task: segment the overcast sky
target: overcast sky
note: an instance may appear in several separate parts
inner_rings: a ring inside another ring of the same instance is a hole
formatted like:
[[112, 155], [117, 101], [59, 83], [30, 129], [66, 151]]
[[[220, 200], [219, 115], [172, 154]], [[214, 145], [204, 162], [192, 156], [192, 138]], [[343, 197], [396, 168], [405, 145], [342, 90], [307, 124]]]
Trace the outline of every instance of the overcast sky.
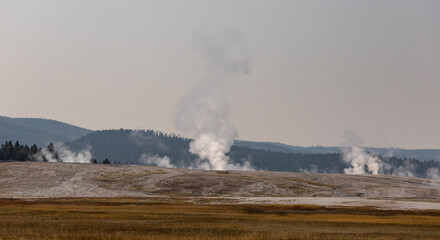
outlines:
[[230, 120], [238, 130], [240, 139], [274, 141], [297, 145], [338, 145], [344, 142], [343, 134], [346, 129], [354, 130], [363, 140], [366, 146], [418, 148], [440, 148], [440, 1], [290, 1], [236, 1], [195, 1], [191, 0], [179, 1], [80, 1], [40, 1], [0, 0], [0, 115], [15, 117], [37, 117], [53, 119], [96, 130], [112, 128], [145, 128], [179, 133], [173, 124], [177, 101], [201, 78], [200, 59], [191, 50], [190, 43], [193, 32], [200, 27], [218, 26], [237, 30], [245, 34], [249, 54], [252, 59], [252, 73], [228, 79], [225, 95], [230, 104], [231, 115]]

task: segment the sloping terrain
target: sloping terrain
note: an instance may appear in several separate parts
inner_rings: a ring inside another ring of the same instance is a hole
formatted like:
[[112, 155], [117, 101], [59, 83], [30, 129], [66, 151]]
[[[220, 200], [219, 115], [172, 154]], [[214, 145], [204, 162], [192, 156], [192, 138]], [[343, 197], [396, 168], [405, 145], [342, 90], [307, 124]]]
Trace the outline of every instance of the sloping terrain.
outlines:
[[141, 197], [204, 198], [211, 199], [218, 198], [251, 202], [292, 203], [307, 203], [312, 202], [319, 205], [326, 205], [325, 199], [336, 204], [349, 204], [358, 201], [360, 205], [382, 204], [384, 199], [395, 205], [401, 205], [395, 201], [408, 200], [419, 202], [425, 202], [429, 208], [440, 209], [440, 183], [425, 179], [391, 176], [320, 174], [269, 172], [243, 171], [212, 171], [163, 168], [159, 167], [128, 165], [79, 164], [59, 163], [45, 163], [31, 162], [21, 163], [11, 162], [0, 164], [0, 198], [73, 197]]
[[[189, 148], [190, 139], [184, 138], [177, 135], [164, 133], [151, 130], [144, 131], [140, 130], [136, 131], [123, 129], [117, 130], [109, 130], [95, 131], [67, 144], [73, 151], [81, 151], [81, 149], [90, 149], [93, 155], [98, 161], [102, 161], [107, 158], [112, 162], [116, 161], [122, 163], [141, 164], [145, 164], [143, 155], [169, 158], [171, 164], [179, 168], [192, 168], [197, 164], [198, 156], [190, 153]], [[247, 147], [233, 146], [228, 154], [232, 163], [242, 165], [247, 161], [253, 170], [274, 171], [299, 172], [336, 173], [344, 173], [344, 169], [351, 166], [343, 160], [340, 153], [317, 154], [307, 154], [279, 152], [255, 149]], [[440, 162], [434, 161], [421, 161], [414, 159], [409, 159], [390, 157], [392, 158], [381, 158], [389, 167], [384, 174], [391, 174], [399, 169], [411, 167], [411, 173], [418, 177], [427, 177], [427, 170], [430, 168], [440, 168]]]
[[61, 122], [47, 119], [27, 118], [12, 118], [0, 116], [0, 143], [4, 143], [6, 141], [12, 141], [14, 142], [18, 140], [20, 143], [30, 145], [35, 144], [40, 147], [45, 147], [50, 143], [70, 141], [85, 135], [91, 132], [91, 130], [85, 129]]
[[[260, 142], [252, 141], [236, 140], [234, 143], [235, 146], [240, 146], [255, 149], [271, 151], [278, 152], [290, 153], [313, 154], [339, 153], [343, 152], [340, 147], [332, 146], [314, 146], [308, 147], [288, 145], [286, 144], [275, 142]], [[368, 152], [385, 156], [391, 155], [395, 157], [402, 158], [409, 158], [421, 160], [425, 161], [430, 160], [440, 160], [440, 149], [413, 149], [391, 148], [381, 148], [367, 147], [364, 149]]]

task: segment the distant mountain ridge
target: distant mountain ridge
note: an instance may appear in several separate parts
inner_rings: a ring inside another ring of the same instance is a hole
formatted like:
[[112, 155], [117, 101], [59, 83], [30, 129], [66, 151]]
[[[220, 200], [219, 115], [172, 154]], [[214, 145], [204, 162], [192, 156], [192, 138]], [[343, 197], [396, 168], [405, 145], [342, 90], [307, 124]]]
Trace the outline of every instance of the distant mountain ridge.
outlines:
[[325, 154], [326, 153], [340, 153], [341, 151], [339, 147], [332, 147], [314, 146], [308, 147], [288, 145], [286, 144], [275, 142], [262, 142], [242, 140], [235, 140], [234, 145], [238, 146], [247, 147], [255, 149], [270, 151], [290, 153], [316, 154], [321, 153]]
[[[103, 130], [92, 132], [74, 141], [65, 144], [75, 151], [80, 151], [84, 149], [90, 149], [93, 156], [101, 163], [106, 157], [112, 162], [128, 163], [133, 164], [146, 164], [142, 160], [142, 155], [153, 156], [160, 158], [167, 157], [174, 166], [181, 168], [197, 168], [197, 156], [189, 152], [189, 144], [191, 139], [181, 137], [177, 135], [164, 133], [152, 130], [138, 130], [138, 131], [123, 129], [117, 130]], [[233, 164], [243, 165], [248, 161], [255, 170], [280, 171], [302, 172], [307, 170], [312, 165], [319, 167], [324, 171], [334, 173], [341, 173], [346, 165], [341, 159], [340, 154], [307, 154], [278, 152], [261, 150], [238, 146], [233, 146], [228, 154]]]
[[[20, 143], [29, 145], [36, 144], [41, 147], [45, 147], [52, 142], [71, 142], [84, 136], [92, 132], [91, 130], [54, 120], [35, 118], [13, 118], [0, 116], [0, 144], [6, 141], [19, 141]], [[276, 142], [263, 142], [240, 140], [234, 142], [234, 147], [243, 147], [258, 150], [286, 153], [314, 154], [341, 153], [341, 148], [334, 146], [313, 146], [309, 147], [299, 146], [294, 146]], [[367, 148], [365, 149], [370, 152], [384, 156], [393, 156], [401, 158], [409, 158], [423, 160], [440, 160], [440, 149], [411, 149], [389, 148]]]
[[[190, 139], [181, 137], [174, 134], [168, 134], [152, 130], [135, 130], [120, 129], [118, 130], [104, 130], [92, 132], [78, 139], [66, 144], [74, 151], [90, 150], [93, 156], [98, 162], [102, 162], [106, 158], [113, 162], [134, 164], [159, 165], [164, 161], [168, 162], [164, 166], [174, 166], [180, 168], [201, 168], [199, 157], [190, 153], [189, 148]], [[257, 149], [235, 145], [227, 155], [230, 157], [230, 163], [234, 165], [247, 165], [256, 170], [287, 172], [344, 173], [344, 169], [351, 166], [342, 159], [342, 153], [290, 153]], [[386, 167], [382, 169], [384, 174], [391, 174], [395, 175], [406, 174], [409, 176], [426, 177], [428, 168], [440, 168], [440, 162], [436, 161], [419, 161], [421, 160], [378, 156]], [[162, 161], [148, 161], [149, 158]]]
[[[340, 147], [332, 146], [314, 146], [308, 147], [298, 146], [294, 146], [276, 142], [260, 142], [252, 141], [238, 140], [233, 144], [236, 146], [248, 147], [249, 148], [261, 150], [289, 153], [316, 154], [341, 153], [342, 151]], [[390, 148], [384, 148], [366, 147], [365, 150], [371, 153], [389, 157], [394, 156], [400, 158], [407, 158], [423, 160], [440, 160], [440, 149], [412, 149]]]
[[72, 141], [93, 131], [90, 130], [58, 121], [38, 118], [13, 118], [2, 116], [0, 116], [0, 143], [4, 143], [6, 141], [19, 141], [20, 143], [29, 145], [36, 144], [41, 147], [45, 147], [50, 143]]

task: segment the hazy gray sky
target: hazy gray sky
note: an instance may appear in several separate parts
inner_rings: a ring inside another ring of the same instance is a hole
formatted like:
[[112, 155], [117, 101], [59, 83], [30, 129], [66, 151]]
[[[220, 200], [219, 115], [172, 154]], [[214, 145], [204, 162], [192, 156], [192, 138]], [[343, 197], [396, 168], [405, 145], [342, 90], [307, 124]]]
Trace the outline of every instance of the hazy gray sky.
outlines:
[[127, 1], [54, 0], [40, 1], [0, 0], [0, 115], [15, 117], [35, 117], [50, 118], [93, 129], [122, 128], [145, 128], [179, 133], [173, 125], [177, 102], [200, 79], [201, 69], [200, 59], [191, 51], [190, 42], [192, 33], [201, 26], [216, 26], [235, 29], [246, 35], [249, 53], [252, 59], [252, 73], [227, 80], [226, 95], [231, 107], [231, 121], [239, 131], [240, 139], [276, 141], [298, 145], [338, 145], [342, 143], [344, 130], [351, 129], [363, 138], [365, 145], [416, 148], [440, 148], [440, 1], [274, 1], [224, 1]]

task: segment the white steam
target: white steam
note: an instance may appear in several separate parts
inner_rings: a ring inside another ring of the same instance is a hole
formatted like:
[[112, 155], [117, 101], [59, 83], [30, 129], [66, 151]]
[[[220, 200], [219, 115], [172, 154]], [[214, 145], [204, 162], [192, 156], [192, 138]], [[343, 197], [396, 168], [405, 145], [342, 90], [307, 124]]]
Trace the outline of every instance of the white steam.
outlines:
[[426, 174], [428, 179], [429, 177], [430, 181], [430, 185], [436, 189], [438, 191], [440, 191], [440, 172], [438, 168], [428, 168]]
[[69, 147], [65, 146], [61, 143], [56, 143], [58, 144], [52, 145], [53, 149], [45, 148], [43, 149], [35, 155], [33, 157], [38, 161], [56, 162], [77, 163], [91, 163], [93, 158], [91, 152], [91, 147], [89, 146], [82, 150], [78, 152], [73, 152]]
[[195, 139], [190, 144], [190, 152], [199, 156], [200, 160], [195, 168], [220, 170], [235, 169], [251, 169], [249, 163], [245, 163], [243, 166], [231, 163], [230, 158], [225, 154], [229, 152], [235, 139], [238, 135], [236, 128], [228, 121], [229, 115], [229, 111], [228, 104], [222, 93], [223, 85], [225, 78], [236, 75], [247, 74], [251, 71], [251, 62], [246, 49], [244, 34], [234, 30], [214, 29], [201, 29], [193, 34], [192, 40], [195, 50], [204, 60], [206, 64], [205, 70], [201, 80], [197, 86], [193, 87], [189, 93], [182, 97], [177, 106], [178, 110], [175, 119], [175, 124], [177, 128], [185, 133], [194, 135]]
[[171, 163], [171, 159], [169, 157], [165, 156], [166, 157], [161, 157], [157, 155], [153, 155], [145, 153], [143, 153], [139, 158], [139, 162], [141, 162], [147, 165], [153, 165], [162, 167], [175, 168], [177, 167]]
[[440, 180], [440, 172], [438, 168], [429, 168], [428, 170], [427, 168], [427, 172], [426, 174], [429, 179], [438, 180]]
[[377, 157], [369, 154], [361, 147], [355, 146], [343, 149], [343, 160], [352, 166], [349, 168], [345, 168], [344, 171], [345, 174], [365, 174], [367, 173], [377, 175], [382, 166], [381, 160]]
[[383, 165], [382, 161], [376, 156], [371, 155], [366, 152], [364, 148], [359, 146], [363, 144], [363, 140], [352, 130], [344, 130], [344, 138], [347, 140], [342, 144], [349, 147], [342, 147], [342, 152], [343, 160], [351, 165], [351, 167], [343, 169], [345, 174], [372, 174], [377, 175], [382, 167]]
[[409, 160], [405, 160], [404, 163], [405, 164], [394, 168], [391, 173], [392, 175], [401, 176], [411, 177], [415, 177], [414, 171], [415, 173], [415, 167]]

